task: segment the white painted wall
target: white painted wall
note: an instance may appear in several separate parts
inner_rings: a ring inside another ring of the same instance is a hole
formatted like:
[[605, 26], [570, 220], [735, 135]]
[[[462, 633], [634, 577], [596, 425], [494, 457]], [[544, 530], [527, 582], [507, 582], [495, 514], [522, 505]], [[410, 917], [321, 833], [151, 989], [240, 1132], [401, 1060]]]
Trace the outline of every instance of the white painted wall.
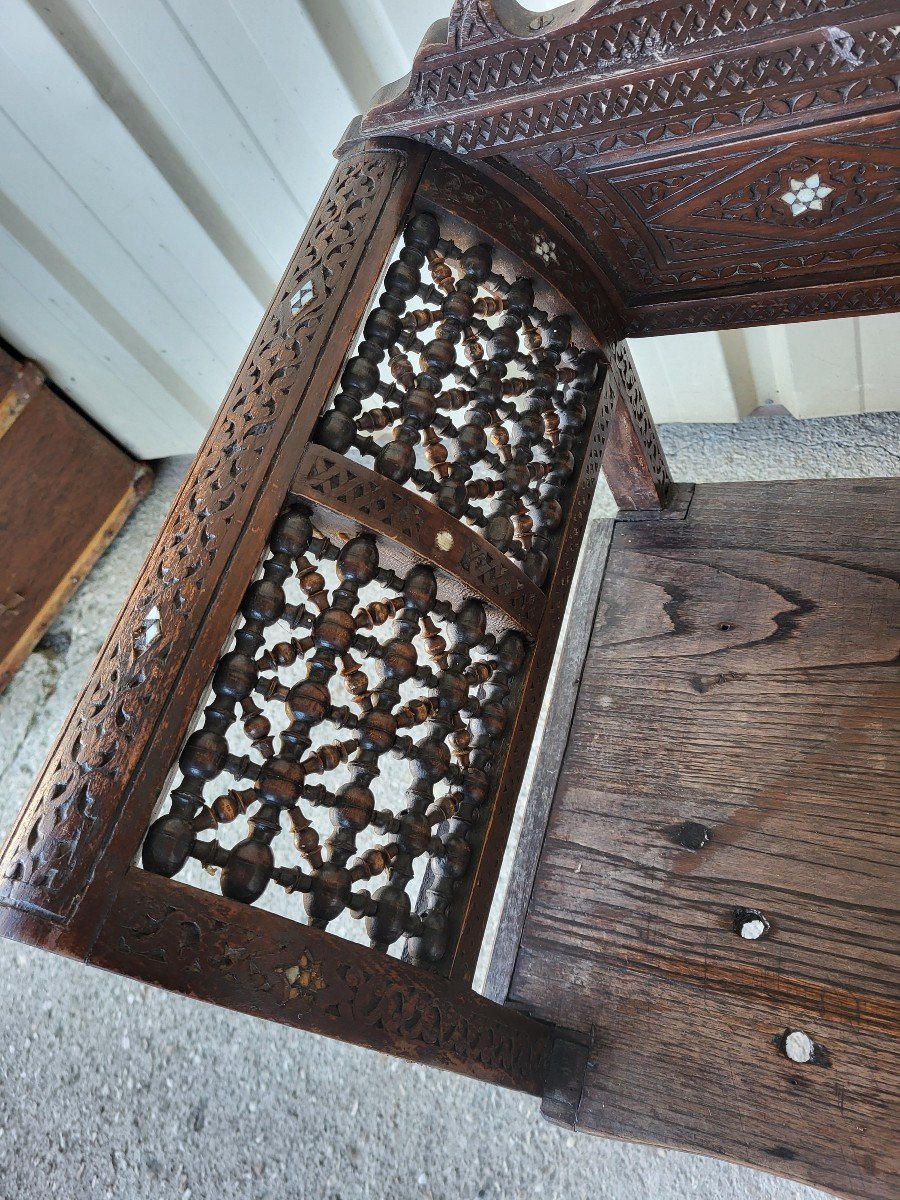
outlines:
[[[3, 0], [0, 45], [0, 334], [43, 367], [85, 410], [137, 455], [154, 457], [193, 450], [224, 393], [276, 281], [331, 170], [331, 151], [346, 125], [378, 86], [403, 74], [426, 27], [449, 9], [448, 0], [40, 0]], [[636, 341], [632, 349], [659, 420], [735, 420], [766, 401], [780, 402], [800, 417], [896, 407], [900, 318], [890, 316], [724, 334], [701, 334]], [[553, 7], [553, 0], [532, 0], [531, 8]]]
[[900, 408], [900, 314], [879, 315], [712, 333], [702, 333], [630, 340], [631, 351], [658, 421], [731, 421], [740, 419], [759, 407], [779, 403], [797, 418], [892, 410]]

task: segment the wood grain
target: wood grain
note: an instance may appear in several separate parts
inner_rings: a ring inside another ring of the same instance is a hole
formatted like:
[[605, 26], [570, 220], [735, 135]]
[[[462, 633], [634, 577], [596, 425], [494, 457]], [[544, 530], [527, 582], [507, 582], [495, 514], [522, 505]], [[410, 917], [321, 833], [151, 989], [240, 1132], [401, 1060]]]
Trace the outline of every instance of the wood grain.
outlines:
[[523, 823], [515, 851], [514, 866], [504, 900], [483, 993], [500, 1004], [506, 1001], [539, 860], [557, 780], [568, 739], [613, 530], [613, 522], [604, 520], [590, 523], [585, 534], [584, 545], [545, 696], [541, 723], [535, 733], [533, 759], [518, 802], [524, 809]]
[[[553, 1030], [472, 993], [470, 982], [601, 464], [612, 407], [601, 398], [605, 348], [589, 330], [614, 331], [602, 297], [585, 288], [586, 315], [569, 319], [567, 299], [539, 310], [528, 278], [499, 276], [481, 226], [467, 231], [464, 247], [444, 239], [434, 214], [411, 210], [427, 155], [419, 148], [378, 145], [342, 159], [87, 684], [0, 857], [0, 933], [205, 999], [539, 1093]], [[410, 762], [411, 786], [384, 811], [369, 791], [381, 754], [396, 751]], [[247, 908], [272, 881], [302, 895], [311, 930]], [[313, 527], [299, 467], [316, 428], [330, 459], [312, 487], [316, 519], [338, 537], [334, 544]], [[167, 882], [191, 856], [220, 871], [223, 900]], [[324, 929], [345, 907], [365, 918], [370, 949], [343, 948]], [[286, 814], [303, 867], [268, 859], [267, 850]], [[435, 981], [378, 953], [408, 935], [416, 964], [429, 963]], [[300, 801], [336, 814], [324, 854]], [[335, 990], [324, 1023], [292, 1007], [295, 999], [315, 1002], [321, 981]], [[247, 836], [228, 848], [206, 834], [247, 814]], [[309, 781], [351, 761], [351, 793]], [[405, 890], [424, 854], [430, 862], [415, 913]], [[453, 577], [459, 608], [437, 595], [437, 578], [425, 558]], [[353, 736], [307, 739], [324, 714]], [[288, 720], [278, 728], [264, 716], [257, 700], [280, 700]], [[372, 824], [385, 839], [356, 854], [355, 834]], [[333, 698], [326, 685], [339, 671], [356, 712]], [[307, 679], [289, 686], [279, 671], [303, 656]], [[414, 676], [430, 695], [400, 703], [400, 686]], [[429, 473], [408, 463], [405, 449], [421, 438]], [[253, 759], [226, 741], [232, 726], [250, 738]], [[342, 447], [373, 459], [379, 475], [344, 458]], [[454, 377], [447, 402], [460, 427], [439, 411], [444, 379]], [[511, 359], [533, 364], [518, 379], [505, 379]], [[413, 504], [401, 485], [412, 478], [427, 500]], [[393, 543], [382, 568], [372, 533]], [[264, 650], [266, 631], [280, 622], [283, 640]], [[510, 617], [532, 634], [538, 653], [510, 626]], [[493, 634], [479, 594], [496, 608]], [[313, 567], [313, 561], [337, 572], [337, 586]], [[377, 375], [388, 345], [390, 383]], [[427, 738], [396, 734], [428, 723]], [[378, 889], [351, 889], [388, 872]], [[237, 792], [220, 775], [254, 784]], [[427, 308], [404, 312], [414, 294]], [[304, 600], [287, 600], [288, 580]], [[132, 867], [139, 849], [147, 876]]]
[[[814, 481], [698, 486], [685, 521], [617, 524], [579, 697], [510, 992], [511, 999], [535, 1015], [596, 1033], [576, 1120], [577, 1128], [727, 1156], [850, 1196], [894, 1197], [900, 1178], [900, 1004], [897, 900], [900, 691], [896, 662], [900, 640], [900, 482]], [[826, 1049], [830, 1066], [791, 1062], [777, 1041], [788, 1030], [801, 1030]], [[742, 908], [758, 910], [770, 926], [757, 941], [741, 938], [736, 913]], [[708, 833], [704, 839], [684, 835], [686, 822]]]
[[42, 374], [32, 362], [18, 362], [0, 349], [0, 692], [4, 689], [152, 483], [152, 474], [146, 466], [134, 461], [45, 385]]
[[131, 867], [125, 875], [118, 900], [87, 957], [92, 963], [192, 997], [441, 1068], [500, 1085], [540, 1094], [550, 1052], [551, 1032], [547, 1026], [480, 997], [465, 986], [441, 979], [430, 972], [304, 924]]

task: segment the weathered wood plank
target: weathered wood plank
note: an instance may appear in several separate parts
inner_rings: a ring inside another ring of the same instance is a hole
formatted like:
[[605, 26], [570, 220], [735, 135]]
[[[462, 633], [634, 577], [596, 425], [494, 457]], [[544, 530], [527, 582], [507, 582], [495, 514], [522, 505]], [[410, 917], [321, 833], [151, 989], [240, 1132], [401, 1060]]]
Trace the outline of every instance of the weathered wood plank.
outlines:
[[2, 691], [123, 524], [139, 500], [151, 488], [153, 475], [148, 467], [133, 460], [48, 387], [34, 363], [19, 362], [0, 349], [0, 687]]
[[[668, 547], [682, 551], [693, 548], [710, 549], [718, 547], [766, 549], [773, 553], [814, 554], [827, 559], [838, 552], [859, 551], [875, 570], [896, 569], [900, 554], [896, 533], [896, 501], [890, 498], [895, 481], [872, 479], [812, 479], [786, 482], [749, 481], [697, 486], [696, 495], [703, 493], [703, 504], [692, 504], [689, 521], [682, 524], [665, 522], [652, 530], [628, 528], [617, 529], [616, 547], [639, 547], [646, 551]], [[886, 552], [892, 557], [886, 563], [882, 556]]]
[[537, 730], [529, 768], [531, 772], [524, 790], [524, 818], [515, 852], [514, 867], [505, 896], [497, 934], [491, 953], [484, 993], [487, 997], [500, 1003], [506, 1000], [547, 824], [555, 787], [568, 738], [613, 530], [613, 521], [603, 520], [589, 524], [577, 575], [573, 581], [571, 594], [545, 697], [542, 723]]
[[[509, 996], [535, 1015], [596, 1034], [575, 1121], [577, 1128], [723, 1155], [851, 1196], [893, 1197], [900, 1181], [900, 992], [897, 877], [900, 846], [900, 679], [896, 668], [900, 637], [900, 481], [816, 481], [698, 487], [685, 521], [617, 525], [574, 717]], [[790, 1061], [778, 1040], [788, 1030], [800, 1030], [824, 1048], [830, 1066]], [[748, 912], [761, 914], [762, 937], [741, 937]]]

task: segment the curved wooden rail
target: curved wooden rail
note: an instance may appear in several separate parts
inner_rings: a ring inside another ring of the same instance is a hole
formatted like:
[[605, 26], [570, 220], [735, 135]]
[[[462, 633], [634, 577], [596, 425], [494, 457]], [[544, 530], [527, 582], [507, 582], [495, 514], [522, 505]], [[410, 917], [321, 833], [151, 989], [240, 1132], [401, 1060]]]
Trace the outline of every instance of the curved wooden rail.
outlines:
[[290, 489], [291, 494], [316, 504], [317, 524], [325, 535], [339, 537], [358, 526], [397, 542], [418, 557], [426, 559], [500, 610], [513, 623], [532, 639], [537, 635], [546, 601], [544, 593], [513, 562], [470, 527], [435, 506], [433, 502], [353, 460], [312, 443], [305, 450]]

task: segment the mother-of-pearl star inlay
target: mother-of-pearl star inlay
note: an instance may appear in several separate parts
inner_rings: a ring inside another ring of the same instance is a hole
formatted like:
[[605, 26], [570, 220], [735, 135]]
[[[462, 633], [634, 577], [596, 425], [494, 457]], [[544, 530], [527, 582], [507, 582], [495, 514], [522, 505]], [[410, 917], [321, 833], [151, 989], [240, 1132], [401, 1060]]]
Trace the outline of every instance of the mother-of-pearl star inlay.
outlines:
[[819, 174], [815, 173], [802, 180], [794, 178], [790, 179], [790, 190], [784, 193], [780, 198], [791, 210], [793, 216], [797, 217], [810, 210], [821, 211], [823, 207], [822, 200], [833, 192], [832, 188], [821, 183]]

